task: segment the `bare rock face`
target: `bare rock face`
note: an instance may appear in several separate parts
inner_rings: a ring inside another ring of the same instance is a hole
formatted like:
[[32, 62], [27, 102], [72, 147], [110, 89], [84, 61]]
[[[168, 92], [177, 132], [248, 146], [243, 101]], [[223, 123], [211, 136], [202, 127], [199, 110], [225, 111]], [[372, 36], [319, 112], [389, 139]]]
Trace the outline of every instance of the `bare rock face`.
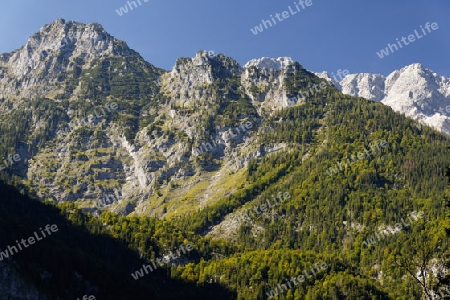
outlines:
[[339, 81], [336, 80], [336, 75], [334, 76], [335, 78], [334, 78], [327, 73], [329, 72], [324, 71], [322, 72], [312, 72], [318, 77], [327, 80], [327, 81], [332, 83], [337, 89], [342, 90], [342, 88], [339, 82]]
[[340, 83], [341, 88], [343, 93], [346, 94], [358, 97], [363, 97], [375, 101], [381, 101], [385, 96], [384, 89], [385, 91], [384, 85], [385, 77], [379, 74], [375, 74], [362, 73], [358, 74], [351, 74], [345, 77]]
[[94, 59], [104, 56], [125, 56], [133, 52], [124, 43], [117, 40], [105, 32], [101, 25], [96, 23], [90, 24], [84, 24], [71, 21], [66, 23], [62, 18], [52, 23], [42, 27], [40, 31], [30, 37], [24, 46], [14, 52], [0, 55], [0, 97], [5, 97], [12, 94], [18, 97], [36, 97], [45, 94], [61, 92], [62, 85], [60, 83], [62, 74], [75, 69], [74, 61], [83, 61], [86, 66]]
[[253, 104], [258, 109], [258, 113], [262, 115], [266, 113], [292, 105], [287, 96], [283, 85], [283, 81], [285, 77], [286, 71], [290, 65], [295, 62], [289, 57], [280, 57], [276, 59], [272, 58], [264, 57], [259, 59], [252, 59], [244, 65], [244, 71], [242, 75], [242, 84], [248, 95], [252, 100]]
[[253, 66], [259, 69], [268, 69], [277, 70], [277, 71], [285, 69], [294, 62], [291, 57], [280, 57], [276, 59], [267, 57], [263, 57], [258, 59], [253, 59], [248, 62], [244, 65], [244, 68], [249, 68]]

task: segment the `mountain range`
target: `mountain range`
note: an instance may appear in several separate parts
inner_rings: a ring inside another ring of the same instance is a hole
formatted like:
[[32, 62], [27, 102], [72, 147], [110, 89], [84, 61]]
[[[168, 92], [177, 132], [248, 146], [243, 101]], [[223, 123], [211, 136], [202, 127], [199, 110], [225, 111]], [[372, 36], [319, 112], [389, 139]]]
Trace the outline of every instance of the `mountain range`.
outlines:
[[[361, 73], [348, 75], [339, 82], [334, 81], [335, 86], [341, 90], [344, 94], [361, 97], [374, 101], [380, 102], [390, 107], [394, 110], [450, 136], [450, 125], [449, 121], [450, 111], [450, 79], [440, 75], [424, 67], [420, 63], [415, 63], [398, 70], [394, 71], [386, 77], [380, 74]], [[327, 72], [317, 73], [320, 78], [325, 78], [331, 82], [332, 79]]]
[[[447, 239], [445, 166], [448, 152], [450, 80], [414, 63], [386, 76], [375, 74], [349, 74], [338, 81], [326, 72], [314, 73], [289, 57], [252, 59], [242, 66], [231, 57], [201, 50], [192, 57], [178, 58], [172, 70], [163, 70], [146, 61], [126, 44], [110, 35], [99, 23], [86, 24], [58, 19], [31, 36], [24, 46], [10, 53], [0, 54], [0, 160], [4, 169], [0, 173], [0, 216], [9, 216], [0, 223], [7, 234], [0, 238], [0, 252], [22, 237], [30, 236], [40, 226], [57, 223], [59, 231], [32, 251], [31, 247], [0, 263], [0, 299], [67, 299], [90, 294], [114, 299], [148, 299], [149, 292], [156, 300], [178, 297], [208, 299], [213, 295], [222, 299], [268, 299], [280, 291], [279, 299], [421, 299], [422, 294], [430, 295], [443, 284]], [[153, 274], [144, 276], [145, 265], [165, 257], [181, 244], [191, 245], [194, 250]], [[426, 213], [418, 221], [368, 247], [367, 238], [419, 211]], [[301, 288], [287, 288], [285, 280], [322, 263], [328, 267], [300, 282]], [[427, 274], [424, 280], [413, 277], [418, 271]], [[52, 264], [52, 255], [63, 254]], [[376, 151], [374, 145], [382, 142], [383, 146]]]

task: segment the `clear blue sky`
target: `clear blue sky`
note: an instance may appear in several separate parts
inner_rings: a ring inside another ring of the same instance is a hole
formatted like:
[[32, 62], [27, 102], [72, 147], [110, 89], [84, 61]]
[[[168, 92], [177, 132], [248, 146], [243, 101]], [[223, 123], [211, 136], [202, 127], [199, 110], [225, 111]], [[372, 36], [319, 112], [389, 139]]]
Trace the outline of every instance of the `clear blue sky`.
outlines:
[[[335, 72], [339, 69], [348, 69], [351, 73], [364, 72], [387, 74], [394, 70], [413, 63], [418, 62], [444, 76], [450, 77], [450, 0], [379, 0], [375, 1], [353, 0], [312, 0], [312, 5], [256, 35], [249, 30], [260, 24], [262, 19], [268, 20], [270, 14], [281, 13], [291, 7], [296, 12], [294, 3], [299, 0], [230, 0], [226, 1], [196, 0], [183, 1], [179, 0], [139, 0], [143, 4], [120, 17], [115, 10], [128, 4], [126, 0], [79, 0], [75, 1], [49, 0], [12, 0], [3, 2], [0, 14], [0, 53], [13, 51], [24, 44], [29, 36], [38, 31], [42, 26], [60, 18], [86, 23], [98, 22], [112, 35], [127, 42], [130, 47], [137, 51], [148, 61], [158, 67], [170, 70], [178, 57], [193, 57], [197, 51], [203, 49], [225, 54], [234, 58], [242, 65], [252, 58], [289, 56], [310, 70]], [[424, 26], [426, 22], [437, 22], [439, 28], [423, 37], [382, 59], [377, 56], [376, 52], [396, 42], [396, 38], [406, 37], [416, 30], [421, 34], [420, 25]]]

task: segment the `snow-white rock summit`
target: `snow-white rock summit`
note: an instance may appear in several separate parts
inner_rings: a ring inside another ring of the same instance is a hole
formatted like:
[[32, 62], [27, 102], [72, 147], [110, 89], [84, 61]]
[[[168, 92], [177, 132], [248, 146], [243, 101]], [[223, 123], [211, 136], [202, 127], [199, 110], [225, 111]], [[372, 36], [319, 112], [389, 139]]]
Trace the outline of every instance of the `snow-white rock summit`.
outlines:
[[381, 101], [385, 96], [384, 87], [385, 89], [385, 76], [378, 74], [361, 73], [359, 74], [349, 74], [340, 82], [341, 90], [344, 94], [346, 94], [358, 97], [363, 97], [375, 101]]
[[[420, 63], [415, 63], [398, 70], [394, 71], [386, 77], [380, 74], [360, 73], [347, 75], [341, 81], [337, 81], [336, 77], [332, 77], [326, 72], [313, 72], [316, 76], [325, 79], [331, 83], [345, 94], [357, 97], [362, 97], [374, 101], [380, 102], [391, 107], [395, 111], [403, 114], [446, 134], [450, 136], [450, 79], [440, 75], [424, 67]], [[261, 57], [263, 58], [253, 59], [245, 64], [244, 69], [248, 69], [253, 66], [261, 69], [274, 70], [276, 71], [285, 69], [288, 65], [294, 62], [290, 57], [281, 57], [277, 58]]]
[[324, 71], [319, 73], [313, 72], [317, 77], [327, 80], [329, 82], [331, 82], [334, 86], [340, 90], [341, 90], [340, 82], [330, 76], [327, 71]]
[[263, 58], [253, 59], [251, 60], [244, 65], [244, 68], [248, 68], [252, 66], [254, 66], [258, 68], [264, 68], [278, 70], [282, 70], [282, 69], [295, 62], [289, 57], [281, 57], [277, 58], [261, 57]]
[[[349, 74], [335, 86], [340, 89], [345, 94], [359, 97], [363, 97], [375, 101], [379, 101], [386, 105], [390, 106], [393, 110], [419, 121], [444, 133], [450, 136], [450, 79], [440, 75], [424, 67], [420, 63], [416, 63], [394, 71], [386, 77], [382, 75], [378, 74], [361, 73], [357, 74]], [[330, 78], [326, 72], [316, 73], [316, 75], [322, 78]]]

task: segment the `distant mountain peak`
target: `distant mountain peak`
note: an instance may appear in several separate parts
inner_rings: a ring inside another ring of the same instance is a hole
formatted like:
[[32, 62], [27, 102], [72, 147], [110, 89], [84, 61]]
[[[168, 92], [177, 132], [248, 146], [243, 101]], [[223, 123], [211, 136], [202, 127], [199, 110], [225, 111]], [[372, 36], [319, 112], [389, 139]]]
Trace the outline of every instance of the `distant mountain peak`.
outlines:
[[252, 66], [254, 66], [258, 68], [264, 68], [276, 70], [281, 70], [286, 68], [286, 67], [294, 62], [291, 57], [277, 57], [279, 58], [261, 57], [263, 58], [253, 59], [251, 60], [244, 65], [244, 68], [248, 68]]
[[403, 68], [402, 67], [402, 71], [404, 68], [405, 70], [408, 69], [426, 69], [421, 65], [423, 64], [417, 63], [413, 63], [413, 64], [406, 66]]
[[424, 67], [422, 64], [418, 63], [413, 63], [413, 64], [405, 66], [399, 70], [396, 70], [389, 74], [387, 78], [392, 77], [392, 75], [397, 73], [402, 74], [406, 73], [407, 74], [412, 74], [410, 75], [416, 74], [413, 76], [421, 76], [425, 73], [430, 74], [434, 73], [432, 71]]
[[338, 81], [330, 76], [330, 75], [327, 71], [323, 71], [318, 73], [316, 72], [312, 72], [318, 77], [327, 80], [327, 81], [332, 83], [334, 86], [340, 90], [342, 88], [339, 82], [340, 81]]
[[419, 63], [413, 63], [391, 73], [387, 77], [377, 74], [362, 73], [347, 75], [340, 83], [342, 92], [349, 95], [363, 97], [375, 101], [379, 101], [386, 105], [390, 106], [394, 111], [402, 113], [416, 120], [418, 120], [450, 136], [450, 113], [445, 109], [450, 103], [450, 79], [441, 76]]
[[340, 83], [341, 89], [343, 93], [358, 97], [363, 97], [375, 101], [381, 101], [385, 96], [384, 90], [385, 84], [385, 77], [380, 74], [357, 73], [347, 75]]

